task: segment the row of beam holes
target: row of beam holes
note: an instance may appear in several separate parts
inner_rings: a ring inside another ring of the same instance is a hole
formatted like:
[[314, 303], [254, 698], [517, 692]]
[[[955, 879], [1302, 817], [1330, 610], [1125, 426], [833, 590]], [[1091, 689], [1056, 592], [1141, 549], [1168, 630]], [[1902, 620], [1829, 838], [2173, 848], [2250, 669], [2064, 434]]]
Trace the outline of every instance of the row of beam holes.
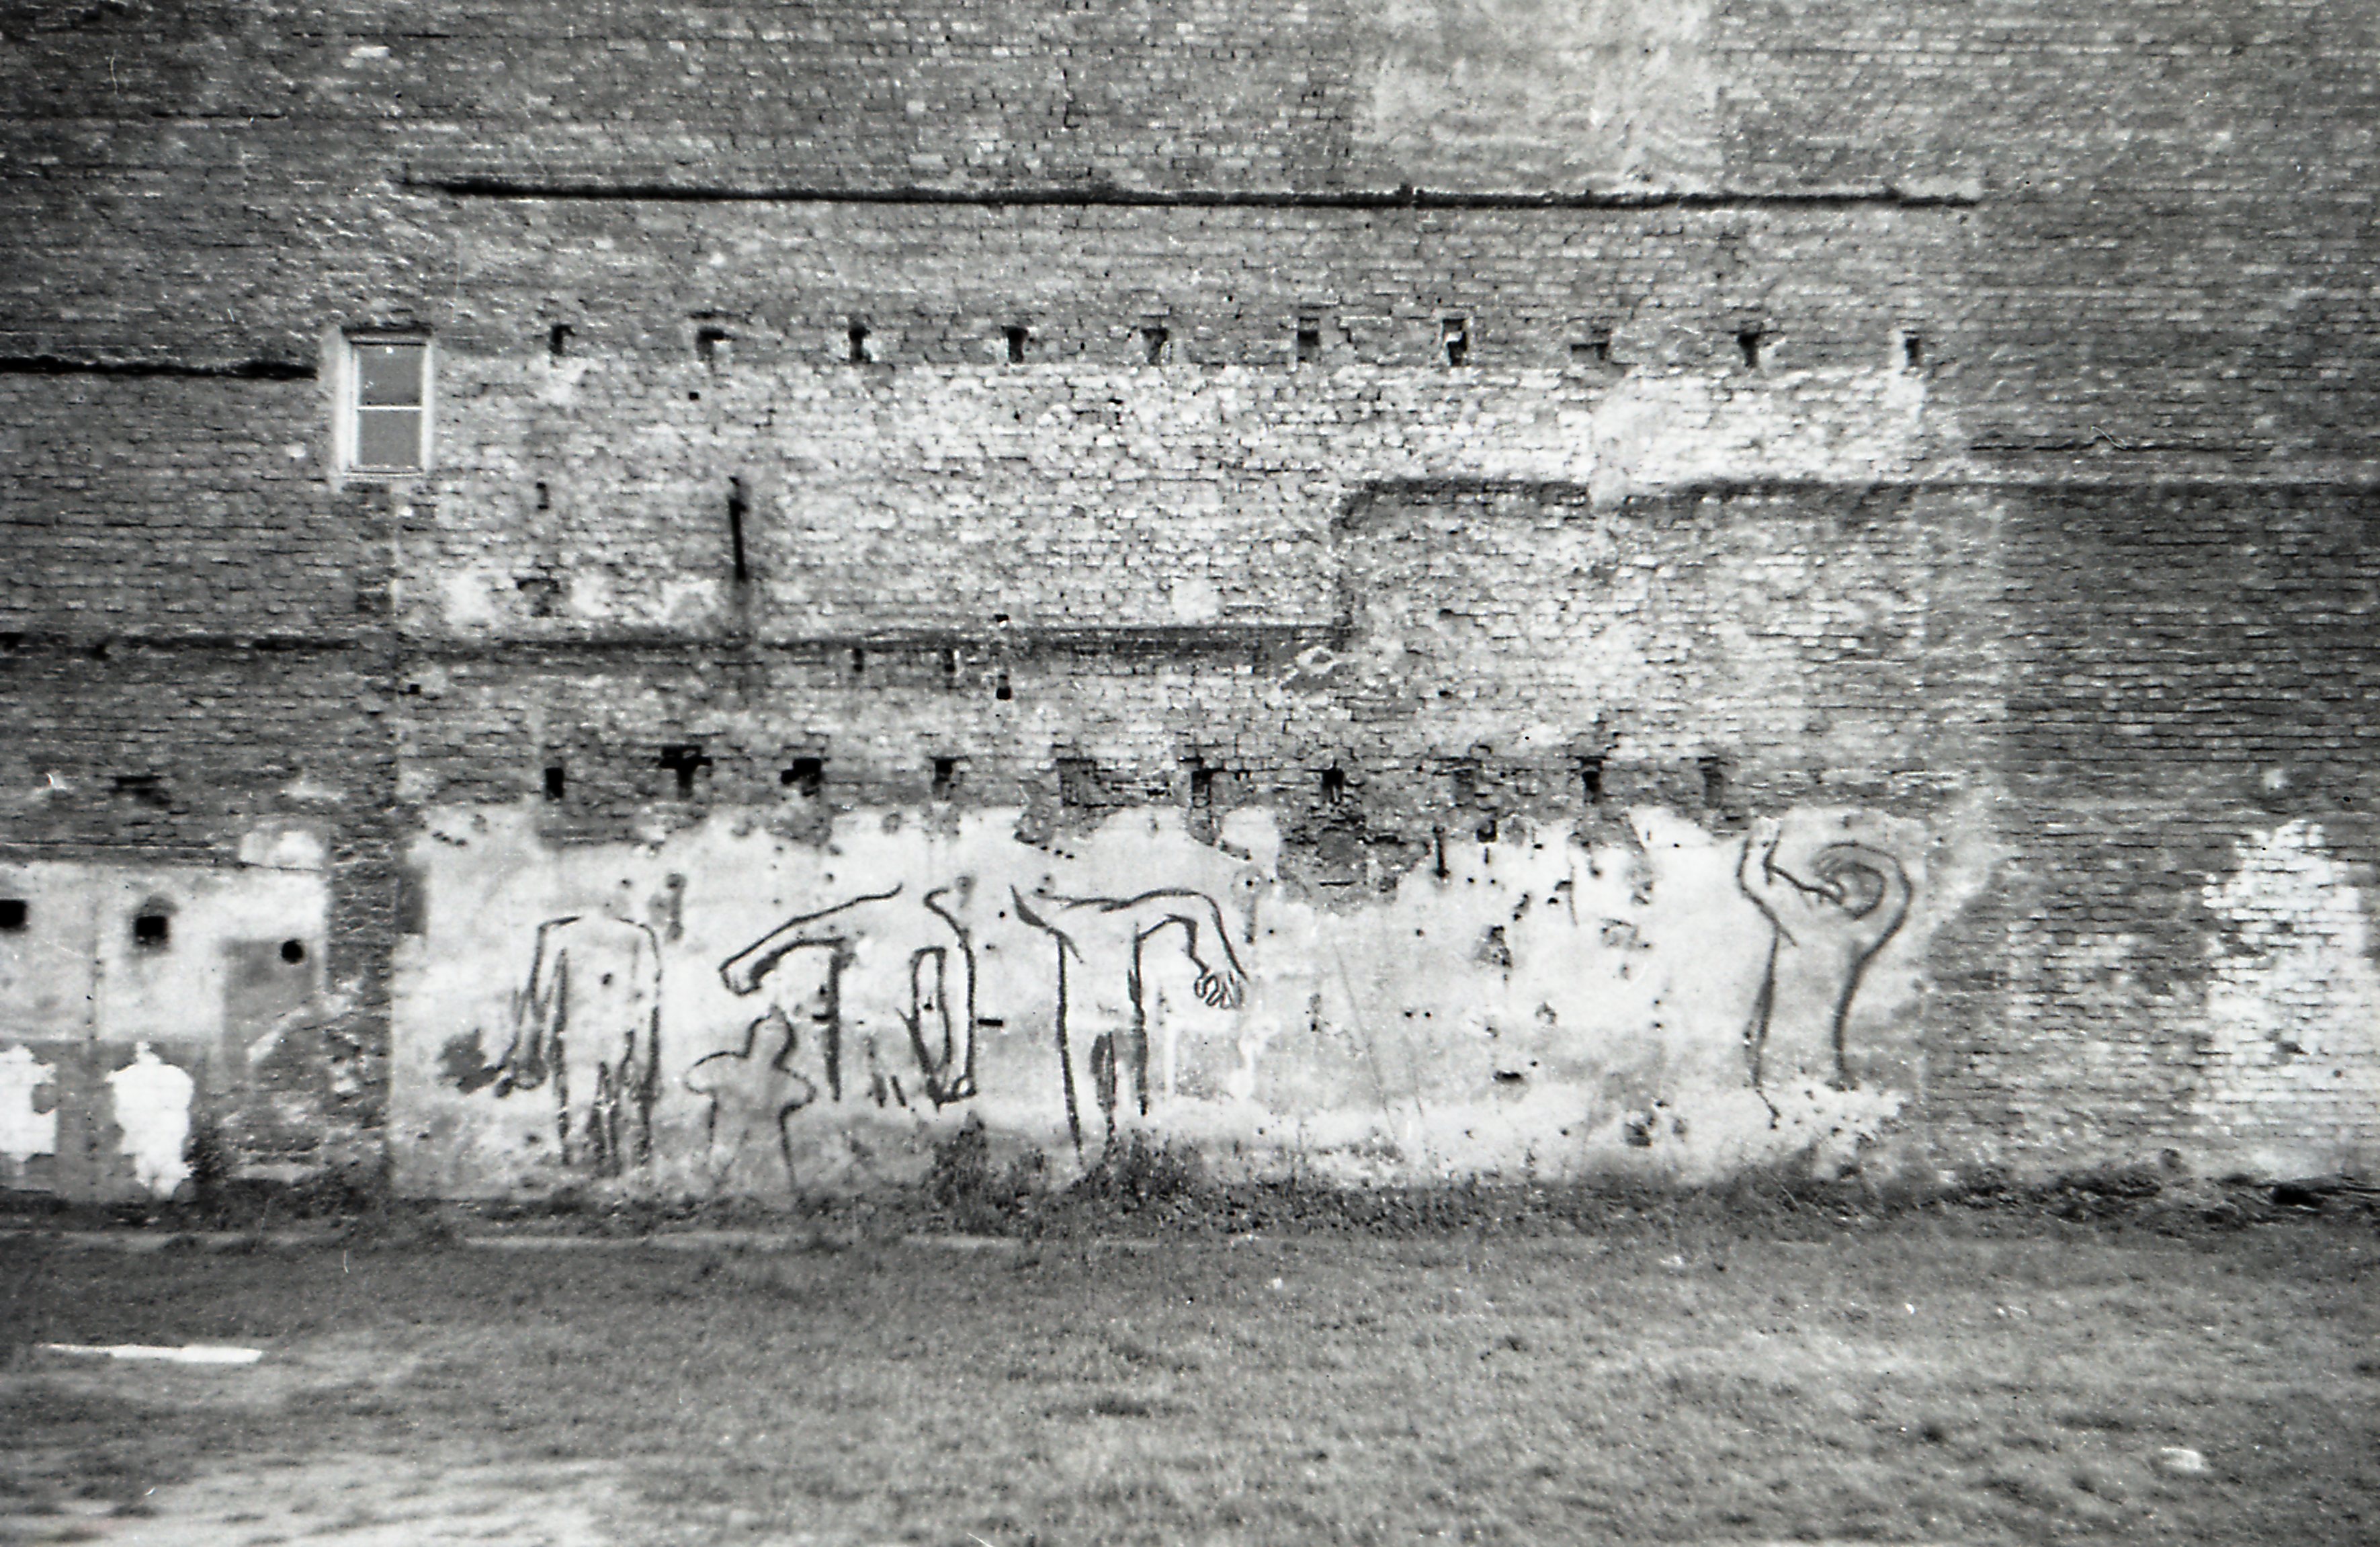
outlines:
[[[698, 744], [669, 744], [661, 749], [657, 765], [674, 774], [676, 793], [682, 799], [693, 797], [699, 770], [715, 764]], [[815, 756], [794, 757], [779, 774], [779, 784], [805, 799], [815, 800], [823, 796], [825, 786], [825, 759]], [[939, 755], [931, 760], [931, 789], [934, 799], [947, 799], [955, 789], [958, 777], [958, 759]], [[555, 762], [542, 769], [542, 790], [545, 800], [558, 802], [566, 798], [568, 782], [566, 765]]]
[[[164, 950], [171, 942], [171, 913], [152, 904], [131, 918], [131, 937], [134, 944], [143, 950]], [[29, 901], [21, 898], [0, 898], [0, 933], [25, 933], [30, 927], [31, 912]], [[294, 965], [304, 962], [308, 949], [302, 941], [292, 937], [282, 942], [278, 953], [283, 962]]]
[[[692, 798], [699, 770], [715, 764], [698, 744], [668, 744], [661, 749], [657, 765], [674, 773], [679, 797]], [[780, 784], [806, 799], [818, 799], [824, 791], [825, 759], [804, 755], [791, 760], [779, 774]], [[1728, 788], [1724, 759], [1713, 752], [1697, 758], [1705, 805], [1713, 809], [1724, 803]], [[1581, 757], [1575, 765], [1583, 798], [1590, 805], [1599, 804], [1603, 796], [1605, 761], [1599, 754]], [[938, 755], [931, 760], [931, 789], [934, 799], [947, 799], [957, 786], [958, 759]], [[1215, 770], [1201, 761], [1189, 765], [1189, 799], [1193, 807], [1211, 807]], [[1348, 773], [1336, 762], [1319, 773], [1318, 792], [1324, 803], [1338, 804], [1348, 798]], [[553, 763], [542, 769], [543, 796], [551, 802], [566, 798], [566, 766]], [[24, 929], [25, 904], [0, 899], [0, 931]]]
[[[1468, 317], [1450, 315], [1439, 322], [1439, 351], [1449, 367], [1465, 366], [1472, 347]], [[1294, 324], [1293, 359], [1299, 364], [1318, 363], [1322, 356], [1322, 335], [1319, 316], [1299, 316]], [[1611, 362], [1611, 335], [1609, 327], [1597, 327], [1585, 339], [1568, 346], [1574, 364], [1604, 366]], [[732, 333], [716, 325], [698, 326], [694, 343], [698, 359], [714, 373], [722, 367], [723, 347], [733, 344]], [[1162, 323], [1147, 323], [1139, 329], [1145, 362], [1155, 366], [1172, 359], [1171, 330]], [[1745, 368], [1759, 370], [1769, 339], [1765, 330], [1755, 326], [1739, 329], [1734, 341]], [[847, 363], [873, 363], [870, 325], [856, 317], [847, 323]], [[1030, 328], [1020, 323], [1002, 328], [1007, 363], [1025, 364], [1032, 336]], [[1900, 336], [1902, 368], [1912, 372], [1924, 368], [1925, 348], [1922, 334], [1904, 331]], [[576, 331], [568, 324], [555, 323], [549, 329], [549, 352], [554, 359], [565, 359]], [[698, 391], [688, 396], [698, 401]]]

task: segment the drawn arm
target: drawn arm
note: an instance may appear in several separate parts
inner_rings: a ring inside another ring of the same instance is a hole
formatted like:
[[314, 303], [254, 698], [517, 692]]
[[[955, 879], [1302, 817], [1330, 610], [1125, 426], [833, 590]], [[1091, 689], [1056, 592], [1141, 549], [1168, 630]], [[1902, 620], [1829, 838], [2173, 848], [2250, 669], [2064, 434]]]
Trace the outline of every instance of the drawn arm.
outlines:
[[[1135, 898], [1099, 904], [1103, 912], [1128, 914], [1133, 921], [1135, 940], [1143, 940], [1172, 924], [1179, 924], [1185, 933], [1185, 954], [1199, 969], [1194, 991], [1201, 1002], [1214, 1008], [1238, 1008], [1245, 997], [1246, 975], [1231, 944], [1230, 932], [1214, 899], [1202, 893], [1177, 888], [1142, 894]], [[1209, 959], [1200, 942], [1203, 923], [1221, 958], [1220, 962]]]
[[834, 944], [838, 936], [810, 927], [862, 904], [884, 901], [897, 895], [903, 888], [897, 883], [887, 891], [857, 896], [821, 910], [793, 918], [722, 964], [720, 972], [728, 990], [740, 995], [754, 993], [763, 977], [788, 953], [805, 946]]

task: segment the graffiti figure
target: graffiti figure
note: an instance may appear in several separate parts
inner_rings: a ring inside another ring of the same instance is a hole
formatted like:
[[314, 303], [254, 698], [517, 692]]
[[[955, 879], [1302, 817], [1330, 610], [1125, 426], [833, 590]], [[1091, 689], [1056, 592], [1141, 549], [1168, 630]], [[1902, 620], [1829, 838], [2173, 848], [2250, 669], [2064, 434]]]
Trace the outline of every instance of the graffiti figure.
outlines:
[[796, 1027], [781, 1005], [771, 1005], [767, 1012], [746, 1026], [741, 1047], [715, 1052], [697, 1060], [685, 1078], [686, 1089], [707, 1101], [706, 1133], [708, 1151], [714, 1160], [730, 1169], [758, 1144], [772, 1145], [789, 1180], [794, 1175], [793, 1146], [787, 1122], [817, 1098], [818, 1086], [791, 1064], [800, 1043]]
[[[821, 1060], [831, 1100], [844, 1098], [846, 1036], [857, 1030], [869, 1067], [868, 1092], [879, 1104], [908, 1105], [910, 1091], [898, 1073], [886, 1071], [866, 1021], [871, 1005], [847, 997], [847, 982], [874, 958], [889, 958], [905, 982], [905, 1003], [896, 999], [894, 1013], [905, 1034], [918, 1094], [938, 1108], [976, 1096], [976, 1035], [983, 1024], [976, 1008], [977, 961], [972, 932], [951, 905], [954, 896], [963, 906], [971, 880], [925, 892], [917, 909], [881, 907], [902, 893], [899, 885], [789, 920], [721, 965], [726, 987], [739, 995], [753, 994], [784, 957], [802, 949], [822, 952], [825, 968], [819, 1007], [811, 1013], [819, 1025]], [[768, 1016], [761, 1017], [747, 1033], [757, 1036]], [[793, 1029], [781, 1008], [769, 1012]]]
[[[1069, 1132], [1078, 1156], [1084, 1151], [1079, 1091], [1087, 1082], [1099, 1100], [1108, 1144], [1114, 1142], [1123, 1074], [1129, 1073], [1134, 1103], [1144, 1117], [1149, 1107], [1148, 1002], [1143, 959], [1148, 940], [1178, 925], [1184, 955], [1199, 970], [1193, 989], [1200, 1002], [1216, 1008], [1237, 1008], [1245, 997], [1246, 981], [1218, 905], [1203, 893], [1182, 889], [1159, 889], [1123, 899], [1036, 896], [1031, 903], [1011, 889], [1019, 920], [1053, 936], [1057, 944], [1056, 1031]], [[1220, 959], [1210, 961], [1201, 940], [1208, 942]], [[1077, 1074], [1076, 1051], [1084, 1055], [1085, 1067]]]
[[1830, 843], [1807, 858], [1807, 880], [1778, 862], [1782, 828], [1777, 819], [1760, 819], [1747, 835], [1738, 871], [1740, 887], [1775, 926], [1769, 954], [1747, 1034], [1753, 1084], [1765, 1093], [1797, 1079], [1815, 1078], [1841, 1090], [1852, 1088], [1846, 1059], [1845, 1032], [1849, 1011], [1866, 965], [1900, 927], [1911, 901], [1912, 886], [1900, 862], [1888, 854], [1854, 843]]
[[478, 1081], [493, 1083], [498, 1097], [552, 1084], [563, 1161], [610, 1175], [650, 1158], [650, 1114], [657, 1092], [661, 1003], [660, 944], [650, 927], [601, 917], [571, 915], [540, 924], [527, 987], [512, 995], [512, 1038], [504, 1054]]

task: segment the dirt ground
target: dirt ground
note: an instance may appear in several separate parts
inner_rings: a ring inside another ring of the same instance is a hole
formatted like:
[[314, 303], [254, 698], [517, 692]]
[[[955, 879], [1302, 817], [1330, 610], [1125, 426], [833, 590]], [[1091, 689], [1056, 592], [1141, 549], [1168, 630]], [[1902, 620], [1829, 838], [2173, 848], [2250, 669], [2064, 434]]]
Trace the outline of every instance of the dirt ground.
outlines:
[[[996, 1240], [814, 1234], [277, 1246], [261, 1236], [143, 1252], [48, 1234], [0, 1239], [0, 1542], [419, 1544], [978, 1544], [1475, 1541], [2370, 1542], [2380, 1539], [2380, 1245], [2369, 1223], [2279, 1223], [2179, 1237], [2119, 1225], [1917, 1215], [1848, 1228], [1784, 1232], [1651, 1222], [1602, 1233]], [[235, 1344], [264, 1351], [248, 1367], [141, 1364], [46, 1352], [42, 1344]]]

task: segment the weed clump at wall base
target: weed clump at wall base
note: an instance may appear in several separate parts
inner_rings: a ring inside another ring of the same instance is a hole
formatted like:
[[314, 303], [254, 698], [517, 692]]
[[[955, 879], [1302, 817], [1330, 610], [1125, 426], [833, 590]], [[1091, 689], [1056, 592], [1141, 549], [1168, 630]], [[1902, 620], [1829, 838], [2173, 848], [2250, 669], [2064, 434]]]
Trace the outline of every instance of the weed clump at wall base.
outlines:
[[926, 1186], [928, 1199], [953, 1229], [965, 1234], [998, 1235], [1013, 1231], [1042, 1189], [1045, 1163], [1038, 1151], [1027, 1151], [1002, 1166], [994, 1163], [989, 1137], [979, 1118], [972, 1115], [954, 1133], [936, 1146]]
[[1146, 1135], [1135, 1132], [1121, 1142], [1111, 1142], [1102, 1159], [1067, 1190], [1070, 1201], [1102, 1204], [1126, 1215], [1148, 1213], [1166, 1220], [1202, 1212], [1212, 1193], [1201, 1156], [1187, 1145], [1154, 1142]]

